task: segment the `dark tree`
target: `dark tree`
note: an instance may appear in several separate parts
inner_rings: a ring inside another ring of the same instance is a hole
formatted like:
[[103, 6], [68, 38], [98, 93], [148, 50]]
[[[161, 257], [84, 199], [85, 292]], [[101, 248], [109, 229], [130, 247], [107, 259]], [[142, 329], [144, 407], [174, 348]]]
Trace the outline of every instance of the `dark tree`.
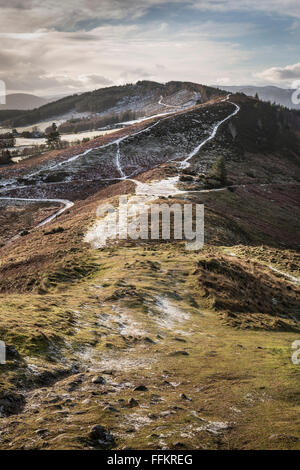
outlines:
[[0, 134], [0, 149], [3, 149], [16, 146], [15, 145], [15, 139], [12, 133], [7, 133], [3, 134]]
[[57, 148], [60, 143], [60, 134], [55, 123], [53, 123], [48, 134], [47, 135], [47, 145], [52, 148]]
[[12, 162], [11, 155], [9, 150], [2, 150], [2, 152], [0, 154], [0, 164], [8, 164]]
[[209, 177], [217, 180], [224, 184], [227, 182], [227, 176], [226, 171], [225, 160], [224, 156], [220, 156], [215, 162], [212, 166], [211, 171], [210, 169]]

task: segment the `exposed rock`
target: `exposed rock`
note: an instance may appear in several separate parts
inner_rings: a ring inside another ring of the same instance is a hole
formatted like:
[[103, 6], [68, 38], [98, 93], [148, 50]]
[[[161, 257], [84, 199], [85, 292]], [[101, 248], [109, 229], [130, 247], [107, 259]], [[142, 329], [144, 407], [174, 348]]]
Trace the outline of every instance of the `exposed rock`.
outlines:
[[105, 385], [106, 384], [106, 380], [101, 376], [95, 376], [94, 378], [93, 376], [92, 383], [97, 384]]
[[136, 387], [135, 386], [134, 391], [141, 391], [145, 392], [143, 391], [148, 391], [148, 388], [147, 387], [143, 385], [140, 385]]
[[183, 393], [181, 394], [181, 398], [188, 401], [192, 401], [192, 399], [187, 396]]
[[48, 434], [49, 432], [49, 430], [47, 429], [39, 429], [35, 431], [38, 436], [42, 437]]
[[156, 394], [152, 394], [150, 398], [150, 403], [153, 404], [157, 403], [161, 401], [162, 401], [162, 400], [161, 396], [160, 396]]
[[23, 408], [25, 404], [25, 396], [19, 393], [9, 392], [2, 391], [0, 395], [0, 416], [4, 417], [13, 414], [20, 412]]
[[169, 356], [181, 356], [179, 355], [185, 356], [189, 356], [189, 353], [185, 351], [176, 351], [171, 353], [170, 352]]
[[109, 411], [115, 413], [119, 413], [119, 410], [112, 406], [112, 405], [108, 405], [104, 407], [104, 410]]
[[104, 370], [103, 369], [102, 374], [109, 375], [114, 375], [115, 373], [115, 371], [113, 370]]
[[175, 337], [174, 340], [177, 340], [175, 341], [186, 343], [186, 340], [182, 338], [178, 337]]
[[80, 386], [83, 381], [83, 376], [79, 376], [79, 377], [69, 383], [68, 391], [70, 391], [70, 392], [75, 390], [76, 388]]
[[181, 442], [176, 442], [174, 445], [173, 443], [173, 447], [177, 449], [182, 449], [186, 448], [185, 444]]
[[149, 337], [145, 337], [144, 340], [144, 342], [146, 342], [150, 344], [156, 344], [155, 341], [154, 341], [150, 338]]
[[130, 398], [128, 402], [130, 407], [132, 408], [133, 407], [139, 406], [139, 402], [133, 398]]
[[165, 380], [162, 382], [162, 386], [165, 386], [174, 388], [174, 387], [169, 381]]
[[21, 356], [20, 355], [16, 349], [13, 345], [7, 345], [6, 343], [6, 358], [7, 360], [14, 359], [20, 359]]
[[100, 444], [104, 447], [109, 447], [114, 445], [115, 443], [115, 439], [113, 435], [105, 428], [101, 425], [96, 425], [91, 428], [89, 435], [89, 438], [96, 443]]

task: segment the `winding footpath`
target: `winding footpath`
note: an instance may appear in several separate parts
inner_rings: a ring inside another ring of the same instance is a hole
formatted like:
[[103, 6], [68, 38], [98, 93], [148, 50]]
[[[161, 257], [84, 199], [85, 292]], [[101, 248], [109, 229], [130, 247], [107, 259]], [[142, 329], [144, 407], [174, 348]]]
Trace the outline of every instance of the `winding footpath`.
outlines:
[[[119, 148], [118, 146], [116, 160], [119, 171], [121, 175], [121, 179], [130, 181], [136, 184], [135, 194], [127, 199], [128, 210], [133, 205], [137, 204], [136, 196], [139, 196], [138, 204], [142, 206], [155, 200], [160, 197], [165, 197], [188, 193], [190, 191], [183, 191], [177, 188], [179, 180], [179, 176], [171, 177], [158, 181], [153, 181], [149, 183], [143, 183], [130, 177], [125, 175], [121, 165]], [[97, 221], [88, 231], [85, 237], [85, 241], [90, 244], [95, 248], [103, 248], [106, 244], [106, 240], [116, 236], [115, 231], [115, 222], [116, 212], [109, 212], [105, 217]], [[239, 112], [240, 108], [238, 105], [229, 101], [230, 104], [234, 105], [236, 109], [229, 116], [215, 124], [208, 138], [203, 141], [190, 153], [186, 159], [178, 163], [180, 168], [187, 168], [190, 164], [191, 158], [195, 156], [204, 145], [215, 137], [220, 126]], [[216, 188], [218, 189], [202, 190], [206, 192], [221, 191], [227, 188]], [[228, 101], [229, 95], [222, 101]], [[158, 125], [159, 121], [153, 125]], [[203, 192], [201, 190], [196, 192]]]
[[37, 202], [41, 202], [58, 203], [63, 205], [63, 207], [58, 210], [53, 214], [45, 219], [36, 226], [36, 228], [44, 225], [50, 222], [67, 210], [74, 206], [74, 203], [71, 201], [63, 199], [48, 199], [42, 198], [44, 199], [36, 198], [18, 198], [0, 197], [1, 200], [14, 201], [20, 201], [32, 203]]
[[[59, 163], [54, 164], [48, 168], [49, 171], [73, 162], [93, 151], [106, 148], [115, 145], [117, 146], [115, 164], [121, 177], [117, 178], [109, 178], [104, 180], [128, 180], [136, 183], [136, 195], [142, 195], [147, 196], [151, 200], [155, 197], [172, 195], [180, 193], [186, 193], [186, 191], [181, 191], [176, 188], [176, 184], [178, 183], [179, 177], [171, 178], [157, 182], [153, 182], [148, 184], [142, 183], [130, 177], [133, 175], [126, 175], [122, 167], [120, 148], [120, 143], [130, 137], [134, 137], [140, 134], [149, 132], [153, 128], [163, 121], [169, 118], [178, 111], [179, 106], [168, 105], [162, 102], [162, 95], [158, 104], [171, 108], [176, 108], [176, 111], [169, 113], [146, 128], [132, 134], [126, 135], [113, 141], [103, 145], [85, 150], [85, 151]], [[53, 214], [38, 224], [35, 228], [42, 226], [52, 221], [64, 212], [74, 206], [73, 202], [68, 200], [62, 199], [32, 198], [0, 197], [0, 200], [8, 201], [38, 202], [42, 202], [57, 203], [63, 206]], [[229, 100], [230, 94], [223, 101], [227, 101], [236, 107], [235, 111], [214, 126], [210, 135], [203, 141], [190, 153], [186, 159], [179, 163], [180, 168], [186, 168], [190, 165], [190, 161], [199, 151], [204, 145], [215, 137], [220, 126], [239, 112], [240, 107]], [[29, 179], [45, 170], [46, 169], [42, 168], [29, 174], [25, 179]], [[9, 189], [19, 189], [18, 185]], [[204, 190], [205, 192], [214, 190]], [[144, 120], [151, 119], [149, 117]]]
[[190, 165], [189, 162], [200, 150], [203, 146], [204, 146], [210, 141], [214, 139], [220, 126], [227, 121], [239, 113], [240, 109], [240, 107], [236, 104], [230, 101], [229, 100], [229, 94], [226, 99], [229, 103], [234, 105], [236, 109], [235, 110], [235, 111], [214, 126], [213, 130], [209, 137], [202, 142], [190, 153], [186, 159], [181, 162], [181, 168], [186, 168]]
[[[144, 129], [117, 139], [101, 146], [89, 149], [62, 162], [52, 165], [49, 170], [71, 163], [93, 151], [106, 148], [110, 146], [116, 145], [116, 151], [115, 164], [120, 176], [119, 178], [108, 178], [103, 180], [128, 180], [136, 184], [135, 195], [128, 199], [128, 204], [136, 203], [135, 196], [142, 198], [142, 204], [150, 202], [158, 198], [190, 193], [204, 193], [226, 191], [227, 187], [199, 190], [184, 191], [177, 188], [179, 180], [179, 176], [169, 178], [158, 181], [153, 181], [149, 183], [143, 183], [131, 177], [134, 174], [126, 175], [122, 166], [122, 158], [120, 150], [120, 143], [128, 138], [147, 132], [164, 120], [168, 119], [178, 111], [178, 106], [168, 105], [162, 102], [163, 98], [162, 95], [158, 104], [171, 108], [176, 108], [176, 111], [159, 115], [163, 117]], [[226, 101], [234, 106], [235, 110], [222, 120], [215, 124], [209, 136], [201, 142], [198, 146], [194, 148], [184, 160], [178, 162], [179, 169], [189, 168], [191, 159], [209, 142], [214, 139], [220, 126], [232, 118], [239, 113], [240, 107], [235, 103], [229, 100], [230, 94], [221, 101]], [[49, 223], [69, 209], [74, 206], [74, 202], [64, 199], [1, 197], [0, 200], [11, 201], [19, 201], [27, 203], [42, 202], [61, 204], [63, 206], [38, 224], [35, 228], [43, 226]], [[107, 237], [103, 237], [103, 220], [96, 222], [86, 234], [85, 241], [89, 243], [96, 248], [105, 246]], [[295, 284], [299, 284], [299, 280], [295, 277], [287, 273], [280, 271], [272, 266], [267, 266], [273, 271], [282, 275], [291, 282]], [[45, 170], [41, 169], [27, 176], [27, 180]], [[20, 236], [17, 235], [8, 241], [14, 240]], [[111, 213], [105, 217], [114, 217]], [[16, 186], [13, 190], [21, 187]], [[233, 187], [240, 187], [237, 184]], [[144, 120], [151, 119], [149, 117]]]

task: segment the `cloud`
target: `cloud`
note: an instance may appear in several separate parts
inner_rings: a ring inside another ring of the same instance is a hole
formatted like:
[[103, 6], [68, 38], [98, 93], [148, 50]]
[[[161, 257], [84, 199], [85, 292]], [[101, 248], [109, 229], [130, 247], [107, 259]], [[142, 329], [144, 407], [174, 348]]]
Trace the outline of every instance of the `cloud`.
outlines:
[[300, 63], [295, 63], [297, 64], [290, 65], [283, 67], [275, 67], [269, 68], [260, 73], [257, 74], [258, 77], [271, 82], [281, 84], [279, 83], [286, 84], [293, 84], [293, 82], [300, 81]]
[[[80, 30], [88, 31], [93, 29], [105, 21], [120, 21], [126, 19], [134, 20], [143, 16], [153, 7], [169, 3], [165, 0], [74, 0], [70, 1], [52, 0], [45, 2], [38, 0], [0, 0], [0, 5], [2, 12], [0, 19], [0, 30], [4, 32], [14, 31], [15, 32], [31, 32], [41, 28], [50, 30], [53, 29], [67, 32]], [[170, 0], [170, 4], [184, 3], [187, 0]]]
[[300, 18], [300, 5], [299, 0], [229, 0], [193, 0], [193, 6], [201, 10], [222, 12], [227, 11], [254, 11], [263, 12], [269, 14], [276, 14], [293, 17]]
[[[263, 32], [263, 23], [252, 24], [244, 12], [257, 11], [272, 14], [282, 14], [294, 17], [291, 23], [295, 25], [300, 12], [300, 0], [114, 0], [49, 0], [43, 3], [39, 0], [0, 0], [1, 79], [6, 81], [10, 91], [30, 91], [40, 94], [47, 94], [83, 91], [98, 87], [138, 80], [142, 78], [163, 81], [178, 79], [206, 83], [217, 83], [225, 80], [229, 83], [243, 83], [257, 71], [255, 65], [262, 62], [266, 53], [257, 43], [257, 35]], [[222, 12], [243, 11], [242, 15], [232, 15], [232, 21], [222, 21]], [[274, 73], [273, 68], [257, 77], [266, 82]], [[218, 15], [202, 15], [201, 11], [221, 13]], [[163, 6], [168, 7], [168, 15], [159, 15], [159, 11], [166, 12], [166, 8], [159, 10]], [[177, 14], [184, 10], [184, 20]], [[298, 59], [290, 58], [290, 63]]]
[[0, 78], [5, 82], [7, 89], [13, 90], [34, 92], [38, 90], [41, 93], [52, 90], [63, 91], [71, 93], [74, 93], [81, 90], [88, 90], [113, 85], [112, 81], [100, 75], [93, 74], [89, 75], [71, 76], [71, 74], [50, 74], [43, 70], [39, 70], [34, 74], [28, 72], [5, 74], [0, 73]]
[[[0, 31], [5, 32], [33, 32], [40, 29], [55, 30], [67, 32], [76, 31], [89, 31], [108, 21], [118, 22], [125, 20], [133, 21], [144, 16], [152, 9], [156, 7], [167, 6], [170, 10], [171, 15], [175, 13], [177, 9], [186, 6], [186, 10], [196, 9], [209, 12], [229, 12], [234, 11], [238, 12], [253, 11], [261, 12], [270, 15], [274, 14], [287, 16], [300, 19], [300, 0], [178, 0], [74, 0], [70, 1], [52, 0], [45, 2], [38, 0], [0, 0], [1, 13], [0, 22]], [[159, 27], [165, 28], [164, 20]]]
[[108, 86], [113, 85], [113, 81], [110, 80], [103, 76], [95, 74], [92, 74], [88, 75], [84, 75], [80, 76], [80, 78], [82, 81], [87, 83], [91, 85], [97, 85], [98, 87], [103, 86]]
[[[162, 22], [146, 24], [122, 24], [118, 25], [106, 24], [93, 29], [89, 32], [62, 32], [55, 30], [41, 30], [35, 33], [0, 33], [3, 59], [1, 63], [1, 79], [5, 80], [10, 91], [29, 90], [38, 94], [48, 94], [88, 90], [92, 88], [135, 81], [142, 78], [163, 81], [178, 79], [193, 81], [214, 82], [220, 74], [219, 69], [226, 68], [225, 76], [233, 65], [243, 66], [249, 57], [249, 52], [245, 51], [236, 43], [230, 40], [230, 28], [234, 37], [238, 36], [240, 27], [234, 23], [223, 27], [212, 22], [207, 22], [194, 26], [184, 24], [175, 29], [166, 25], [162, 28], [157, 27]], [[81, 36], [89, 38], [82, 40]], [[244, 31], [248, 30], [246, 24]]]

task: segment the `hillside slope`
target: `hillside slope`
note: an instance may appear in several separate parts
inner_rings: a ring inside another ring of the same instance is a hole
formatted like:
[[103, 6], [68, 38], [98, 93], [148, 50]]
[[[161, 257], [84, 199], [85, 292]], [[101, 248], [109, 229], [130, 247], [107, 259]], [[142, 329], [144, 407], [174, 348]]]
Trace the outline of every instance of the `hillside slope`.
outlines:
[[[4, 112], [0, 113], [0, 121], [5, 125], [16, 127], [34, 124], [53, 118], [57, 118], [69, 114], [68, 118], [74, 117], [78, 114], [82, 113], [95, 114], [130, 111], [137, 111], [143, 115], [149, 115], [159, 111], [165, 110], [165, 105], [158, 105], [161, 95], [167, 98], [167, 103], [171, 105], [176, 105], [176, 95], [179, 100], [179, 105], [183, 102], [192, 100], [194, 97], [201, 102], [206, 101], [212, 97], [224, 93], [219, 90], [204, 86], [187, 82], [170, 82], [164, 85], [156, 82], [143, 81], [133, 85], [116, 86], [101, 89], [90, 92], [69, 96], [45, 105], [37, 109], [23, 113], [21, 112], [12, 118]], [[183, 94], [180, 101], [180, 93], [184, 93]], [[168, 97], [172, 98], [169, 103]]]
[[[228, 101], [216, 93], [210, 101], [141, 122], [81, 146], [22, 162], [16, 167], [1, 167], [1, 202], [0, 337], [9, 345], [8, 361], [0, 370], [0, 399], [2, 408], [0, 449], [73, 449], [299, 449], [299, 367], [291, 361], [291, 345], [299, 334], [299, 204], [300, 128], [297, 114], [241, 95], [232, 95]], [[105, 203], [117, 205], [119, 194], [132, 197], [136, 194], [161, 203], [205, 203], [205, 244], [202, 250], [187, 251], [184, 240], [112, 240], [97, 249], [87, 236], [102, 222], [96, 214], [99, 205]], [[45, 226], [36, 227], [50, 211], [57, 211], [58, 198], [70, 200], [74, 205]], [[221, 155], [227, 174], [221, 181], [214, 168]], [[43, 202], [27, 200], [42, 197]], [[206, 145], [196, 151], [204, 140]]]

